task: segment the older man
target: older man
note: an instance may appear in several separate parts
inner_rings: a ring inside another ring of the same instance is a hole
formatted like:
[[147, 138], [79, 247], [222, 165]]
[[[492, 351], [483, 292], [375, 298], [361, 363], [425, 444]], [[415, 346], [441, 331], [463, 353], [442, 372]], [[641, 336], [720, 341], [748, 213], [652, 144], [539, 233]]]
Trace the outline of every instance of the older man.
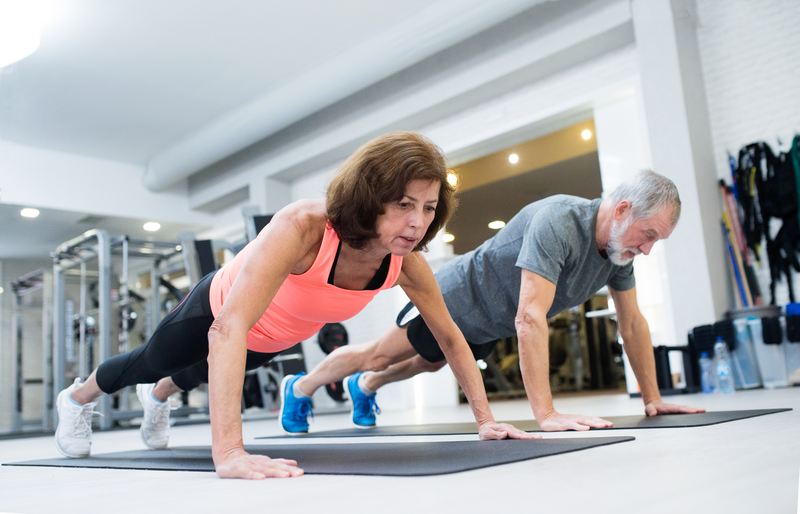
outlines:
[[[640, 386], [647, 415], [682, 412], [702, 412], [702, 409], [663, 403], [657, 386], [653, 353], [648, 324], [638, 308], [632, 262], [636, 254], [648, 254], [656, 241], [669, 237], [679, 220], [681, 204], [677, 189], [670, 179], [646, 170], [617, 188], [605, 199], [588, 200], [559, 194], [525, 206], [502, 230], [475, 250], [449, 261], [435, 274], [449, 311], [478, 359], [488, 355], [499, 339], [517, 334], [522, 376], [534, 416], [545, 431], [582, 430], [612, 426], [604, 419], [574, 414], [561, 414], [554, 409], [549, 383], [548, 332], [547, 318], [586, 301], [602, 287], [607, 286], [616, 306], [619, 332]], [[310, 395], [319, 387], [345, 378], [345, 385], [353, 402], [353, 422], [362, 427], [375, 425], [375, 393], [381, 386], [427, 371], [436, 371], [447, 363], [425, 321], [410, 304], [399, 315], [397, 323], [373, 343], [338, 348], [309, 374], [293, 381], [293, 387], [283, 387], [282, 426], [285, 418], [304, 418], [310, 407]]]

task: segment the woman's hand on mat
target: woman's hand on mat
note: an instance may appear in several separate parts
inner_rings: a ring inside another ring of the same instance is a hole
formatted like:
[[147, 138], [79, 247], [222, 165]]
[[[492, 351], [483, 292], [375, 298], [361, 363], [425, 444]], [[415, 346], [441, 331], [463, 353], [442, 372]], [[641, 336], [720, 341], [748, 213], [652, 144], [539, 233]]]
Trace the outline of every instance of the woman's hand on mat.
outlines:
[[592, 428], [609, 428], [613, 426], [612, 422], [600, 418], [575, 414], [561, 414], [554, 411], [540, 419], [536, 418], [543, 431], [565, 431], [569, 430], [586, 431]]
[[215, 466], [217, 475], [222, 478], [239, 478], [257, 480], [273, 477], [283, 478], [301, 476], [305, 472], [297, 466], [297, 462], [293, 460], [281, 459], [272, 459], [263, 455], [251, 455], [242, 450], [230, 453], [223, 457], [222, 461], [217, 463], [215, 458]]
[[541, 435], [531, 434], [516, 428], [512, 425], [505, 423], [497, 423], [492, 421], [485, 423], [479, 427], [479, 440], [517, 439], [540, 439]]
[[664, 403], [659, 401], [651, 402], [645, 405], [645, 412], [647, 416], [655, 416], [661, 414], [688, 413], [700, 413], [705, 412], [705, 409], [681, 405]]

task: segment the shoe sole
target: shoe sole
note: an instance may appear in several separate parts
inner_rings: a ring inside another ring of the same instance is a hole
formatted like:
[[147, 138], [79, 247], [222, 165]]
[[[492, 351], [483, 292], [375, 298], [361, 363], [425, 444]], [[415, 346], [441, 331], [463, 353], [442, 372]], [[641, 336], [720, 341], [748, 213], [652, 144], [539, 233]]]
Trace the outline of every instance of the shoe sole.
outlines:
[[[143, 433], [144, 429], [144, 416], [143, 418], [142, 424], [140, 427], [140, 438], [143, 443], [148, 449], [153, 450], [160, 450], [168, 448], [168, 443], [162, 447], [155, 447], [150, 445], [146, 440]], [[144, 402], [142, 396], [140, 392], [140, 386], [143, 384], [137, 384], [136, 391], [137, 397], [142, 405], [144, 410]]]
[[[87, 458], [90, 456], [90, 452], [84, 455], [72, 455], [67, 452], [63, 449], [59, 443], [58, 436], [58, 429], [56, 429], [55, 439], [57, 450], [64, 456], [68, 458], [74, 459]], [[60, 403], [62, 395], [66, 393], [69, 394], [68, 390], [65, 389], [57, 395], [56, 406]], [[61, 420], [59, 415], [59, 424]]]
[[285, 390], [288, 380], [295, 377], [295, 375], [288, 375], [283, 377], [280, 388], [281, 398], [281, 406], [279, 414], [279, 423], [281, 427], [285, 434], [292, 436], [304, 435], [308, 434], [308, 431], [296, 432], [291, 432], [285, 429], [282, 422], [284, 410], [284, 407], [286, 403], [285, 398]]
[[367, 425], [360, 425], [356, 423], [354, 419], [355, 413], [355, 406], [351, 395], [348, 387], [349, 377], [347, 377], [343, 382], [344, 391], [346, 396], [351, 402], [351, 410], [350, 417], [351, 421], [356, 428], [363, 429], [369, 429], [374, 428], [377, 424]]

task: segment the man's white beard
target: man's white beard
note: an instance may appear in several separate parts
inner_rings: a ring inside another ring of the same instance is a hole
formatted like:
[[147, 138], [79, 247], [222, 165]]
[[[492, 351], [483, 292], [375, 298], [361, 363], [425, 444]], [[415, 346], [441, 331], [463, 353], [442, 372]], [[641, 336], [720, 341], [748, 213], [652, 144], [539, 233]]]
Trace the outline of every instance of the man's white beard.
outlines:
[[631, 252], [635, 256], [641, 252], [636, 248], [626, 248], [622, 247], [621, 239], [633, 222], [632, 217], [629, 215], [625, 221], [621, 222], [613, 221], [609, 237], [609, 241], [606, 250], [609, 260], [614, 264], [620, 266], [624, 266], [631, 262], [634, 258], [625, 256], [625, 252]]

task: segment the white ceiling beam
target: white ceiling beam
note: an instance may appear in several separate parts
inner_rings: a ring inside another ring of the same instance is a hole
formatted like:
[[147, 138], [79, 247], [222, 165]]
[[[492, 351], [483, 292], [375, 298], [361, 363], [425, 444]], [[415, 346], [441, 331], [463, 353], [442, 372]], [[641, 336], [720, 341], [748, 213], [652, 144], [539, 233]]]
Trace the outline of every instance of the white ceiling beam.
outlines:
[[156, 155], [149, 161], [143, 181], [148, 190], [160, 191], [198, 171], [294, 123], [303, 118], [462, 40], [478, 33], [544, 0], [439, 0], [417, 11], [405, 19], [358, 42], [336, 56], [298, 75], [234, 112], [183, 138], [171, 147]]
[[[577, 48], [588, 52], [583, 57], [571, 56], [573, 60], [589, 59], [627, 42], [632, 42], [631, 14], [627, 1], [601, 2], [591, 5], [568, 23], [558, 20], [540, 34], [533, 34], [522, 41], [515, 41], [506, 48], [480, 56], [462, 56], [464, 60], [455, 64], [443, 62], [438, 76], [425, 76], [423, 81], [372, 103], [368, 107], [330, 124], [330, 129], [313, 131], [312, 120], [303, 120], [297, 127], [299, 132], [302, 124], [310, 125], [301, 138], [290, 141], [271, 151], [229, 166], [219, 165], [220, 172], [209, 173], [201, 179], [199, 175], [190, 180], [190, 206], [202, 210], [219, 196], [244, 186], [257, 175], [278, 177], [290, 180], [346, 157], [356, 146], [376, 133], [399, 127], [430, 125], [431, 112], [436, 113], [435, 119], [452, 115], [474, 105], [505, 95], [509, 82], [520, 88], [520, 72], [523, 80], [542, 71], [536, 67], [548, 67], [545, 76], [560, 70], [551, 69], [553, 57]], [[569, 66], [575, 63], [556, 58], [560, 65]]]

